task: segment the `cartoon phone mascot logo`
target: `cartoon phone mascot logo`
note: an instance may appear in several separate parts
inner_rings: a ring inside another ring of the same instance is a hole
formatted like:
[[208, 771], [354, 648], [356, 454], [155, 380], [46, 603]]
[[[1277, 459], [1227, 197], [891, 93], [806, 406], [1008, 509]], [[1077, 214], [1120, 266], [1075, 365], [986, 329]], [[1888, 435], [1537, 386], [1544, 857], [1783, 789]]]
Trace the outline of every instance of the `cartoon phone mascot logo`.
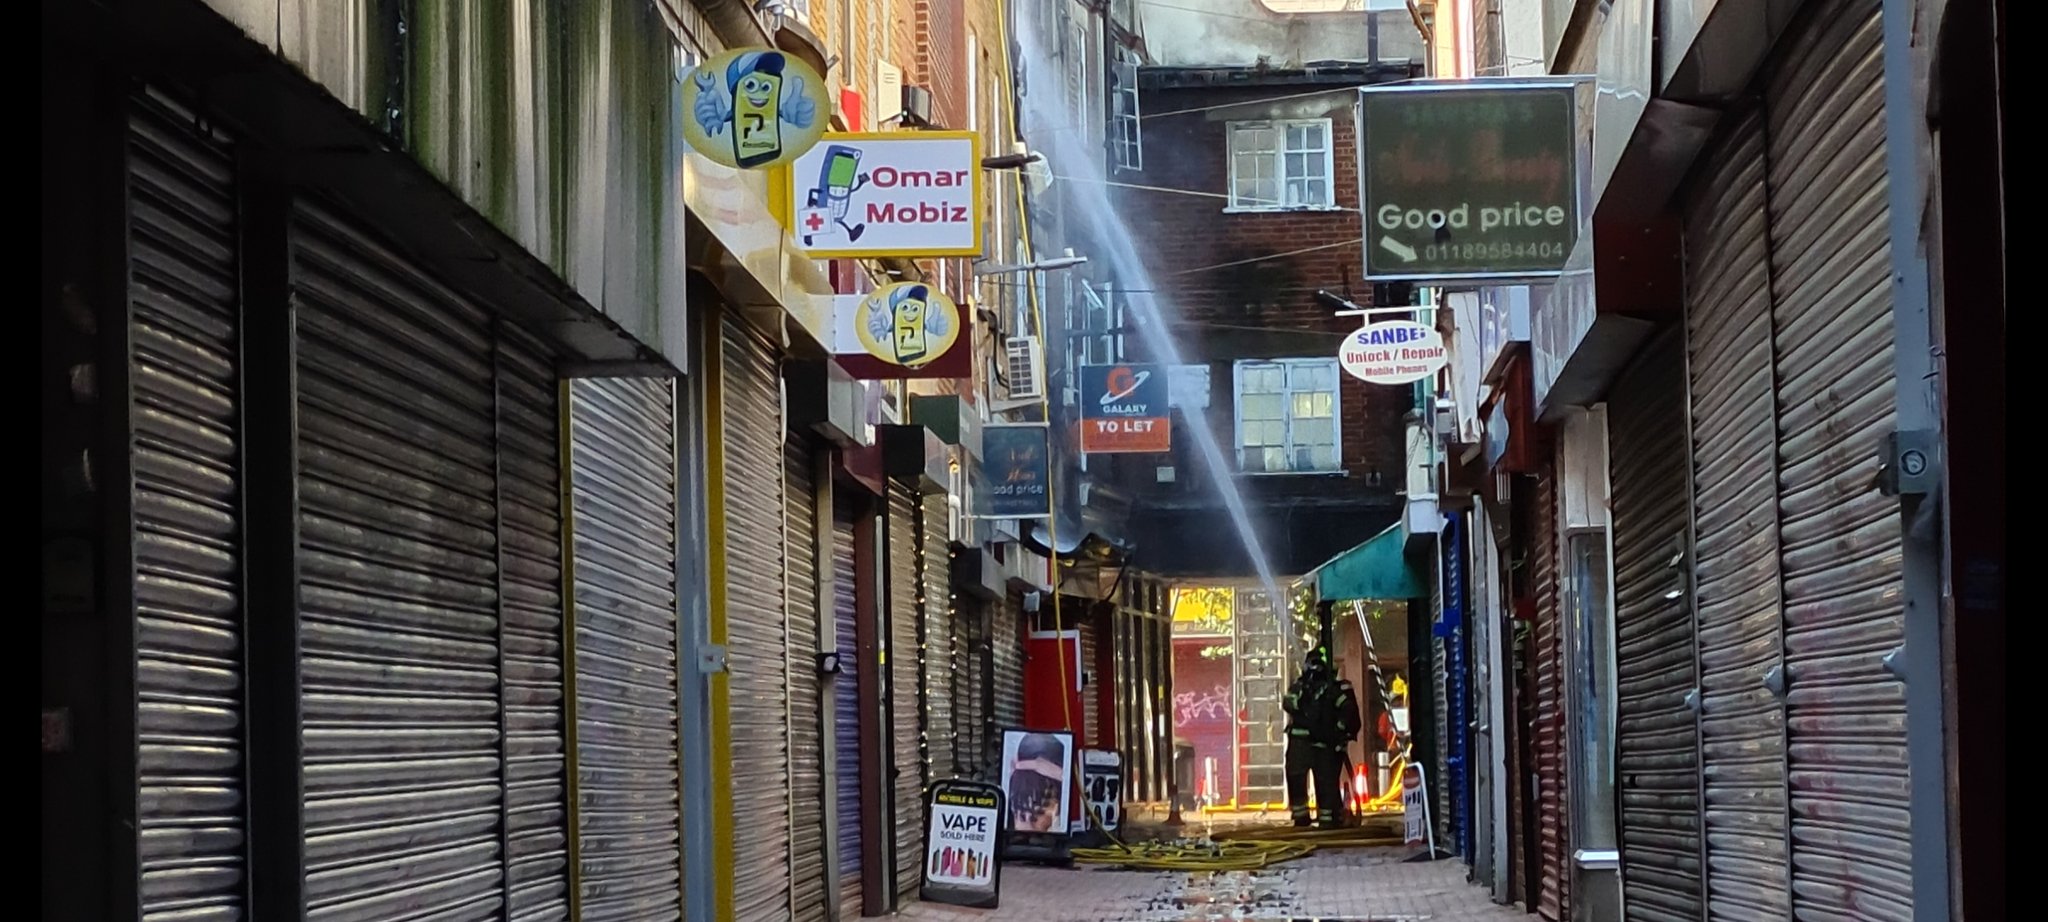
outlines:
[[869, 184], [869, 174], [860, 172], [859, 167], [862, 152], [860, 148], [841, 144], [827, 145], [816, 184], [806, 192], [805, 206], [799, 216], [798, 228], [804, 247], [813, 247], [823, 238], [844, 236], [847, 242], [858, 241], [866, 229], [866, 223], [849, 224], [847, 220], [852, 202], [852, 194]]
[[862, 347], [872, 356], [890, 363], [910, 367], [922, 366], [946, 354], [958, 338], [960, 326], [957, 307], [949, 298], [924, 283], [902, 282], [886, 286], [868, 295], [861, 305], [859, 335]]
[[685, 83], [686, 102], [693, 116], [685, 125], [685, 137], [693, 149], [719, 163], [743, 169], [762, 168], [788, 162], [810, 149], [823, 133], [830, 101], [823, 98], [823, 81], [801, 60], [770, 49], [743, 49], [718, 55], [698, 66]]

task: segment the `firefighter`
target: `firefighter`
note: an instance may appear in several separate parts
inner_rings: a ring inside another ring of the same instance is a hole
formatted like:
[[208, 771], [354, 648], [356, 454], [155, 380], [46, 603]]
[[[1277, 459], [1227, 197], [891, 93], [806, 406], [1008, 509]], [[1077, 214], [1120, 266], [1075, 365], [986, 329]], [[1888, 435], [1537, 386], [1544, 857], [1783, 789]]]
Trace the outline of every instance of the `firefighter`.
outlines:
[[1328, 717], [1318, 719], [1323, 734], [1317, 741], [1314, 765], [1318, 819], [1318, 824], [1326, 828], [1333, 828], [1344, 823], [1343, 797], [1345, 768], [1349, 763], [1349, 745], [1360, 736], [1362, 717], [1357, 695], [1351, 683], [1332, 671], [1330, 675], [1327, 704]]
[[1328, 698], [1333, 682], [1318, 649], [1307, 657], [1301, 672], [1283, 699], [1283, 709], [1287, 716], [1285, 763], [1286, 786], [1291, 818], [1296, 827], [1308, 827], [1311, 823], [1308, 796], [1309, 779], [1317, 762], [1315, 756], [1318, 736], [1316, 722], [1326, 710], [1319, 704]]
[[1343, 813], [1343, 764], [1347, 760], [1349, 743], [1356, 738], [1362, 724], [1356, 694], [1350, 683], [1336, 676], [1325, 651], [1319, 647], [1308, 656], [1302, 671], [1282, 703], [1288, 717], [1285, 769], [1291, 818], [1296, 826], [1309, 826], [1311, 821], [1307, 794], [1312, 775], [1317, 806], [1315, 821], [1328, 829], [1340, 825]]

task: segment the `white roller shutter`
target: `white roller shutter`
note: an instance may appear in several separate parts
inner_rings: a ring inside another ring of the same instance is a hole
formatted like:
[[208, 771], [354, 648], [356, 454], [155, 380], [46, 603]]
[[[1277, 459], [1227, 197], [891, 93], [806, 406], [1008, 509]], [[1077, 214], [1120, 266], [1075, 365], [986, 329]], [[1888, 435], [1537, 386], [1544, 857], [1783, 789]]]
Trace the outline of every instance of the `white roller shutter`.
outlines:
[[789, 677], [790, 800], [793, 810], [790, 864], [792, 869], [791, 902], [795, 922], [824, 922], [826, 906], [824, 863], [824, 786], [822, 697], [816, 663], [821, 616], [817, 542], [819, 513], [815, 484], [814, 455], [809, 442], [798, 435], [785, 442], [788, 599]]
[[725, 518], [724, 523], [730, 682], [730, 725], [735, 763], [731, 808], [734, 818], [735, 916], [741, 922], [768, 922], [790, 916], [789, 711], [789, 622], [786, 614], [784, 440], [775, 352], [765, 338], [728, 316], [722, 332]]

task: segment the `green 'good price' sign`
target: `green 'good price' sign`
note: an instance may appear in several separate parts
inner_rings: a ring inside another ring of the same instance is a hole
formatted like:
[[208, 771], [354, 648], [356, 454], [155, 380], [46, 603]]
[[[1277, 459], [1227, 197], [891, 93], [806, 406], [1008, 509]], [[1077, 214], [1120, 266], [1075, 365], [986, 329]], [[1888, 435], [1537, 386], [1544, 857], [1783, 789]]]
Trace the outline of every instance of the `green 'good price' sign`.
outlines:
[[1575, 140], [1576, 86], [1570, 83], [1468, 83], [1362, 89], [1359, 108], [1365, 276], [1370, 280], [1431, 282], [1489, 278], [1537, 278], [1560, 273], [1579, 233], [1580, 213], [1577, 146]]

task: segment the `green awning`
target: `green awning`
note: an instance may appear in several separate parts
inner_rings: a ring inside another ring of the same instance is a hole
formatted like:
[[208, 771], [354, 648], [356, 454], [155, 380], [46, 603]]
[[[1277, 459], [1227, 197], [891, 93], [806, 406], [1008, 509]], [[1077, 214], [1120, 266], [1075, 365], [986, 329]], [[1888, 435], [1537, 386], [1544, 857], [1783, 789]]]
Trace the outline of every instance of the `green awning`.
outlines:
[[1404, 552], [1404, 539], [1398, 522], [1379, 534], [1332, 558], [1312, 571], [1320, 601], [1383, 600], [1403, 600], [1427, 597], [1428, 592], [1423, 581], [1409, 563]]

